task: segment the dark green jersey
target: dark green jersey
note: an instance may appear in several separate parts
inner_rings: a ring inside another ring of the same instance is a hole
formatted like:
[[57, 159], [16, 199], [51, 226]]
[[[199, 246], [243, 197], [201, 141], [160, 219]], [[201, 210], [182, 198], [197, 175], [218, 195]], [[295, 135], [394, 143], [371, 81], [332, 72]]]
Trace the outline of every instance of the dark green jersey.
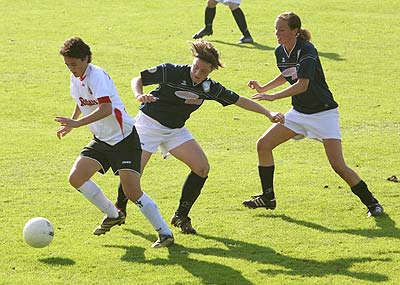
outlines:
[[317, 113], [323, 111], [333, 109], [338, 107], [326, 82], [324, 74], [318, 54], [316, 49], [310, 42], [298, 39], [293, 49], [288, 54], [283, 45], [279, 45], [275, 50], [277, 65], [283, 75], [290, 84], [294, 84], [300, 78], [306, 78], [310, 80], [308, 88], [305, 92], [292, 96], [292, 104], [294, 109], [299, 112], [307, 114]]
[[184, 126], [186, 121], [190, 116], [190, 114], [199, 108], [205, 100], [214, 100], [225, 106], [236, 103], [239, 98], [237, 94], [232, 91], [227, 89], [219, 83], [208, 78], [200, 83], [196, 84], [192, 81], [190, 74], [191, 65], [177, 65], [166, 63], [141, 71], [141, 78], [144, 86], [154, 84], [158, 84], [157, 88], [149, 93], [158, 98], [157, 102], [147, 103], [143, 103], [140, 107], [141, 111], [152, 118], [156, 120], [163, 125], [170, 128], [179, 128]]

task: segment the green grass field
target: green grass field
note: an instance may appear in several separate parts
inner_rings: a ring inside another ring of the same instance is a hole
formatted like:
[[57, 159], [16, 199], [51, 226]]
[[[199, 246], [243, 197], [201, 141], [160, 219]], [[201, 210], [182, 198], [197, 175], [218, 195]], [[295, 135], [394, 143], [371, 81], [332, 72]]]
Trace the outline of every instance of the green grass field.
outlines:
[[[275, 211], [251, 210], [242, 207], [241, 201], [260, 191], [255, 141], [271, 124], [259, 115], [233, 107], [222, 108], [217, 102], [206, 102], [186, 124], [207, 153], [211, 166], [209, 178], [190, 216], [200, 235], [187, 237], [174, 228], [176, 245], [167, 249], [150, 249], [151, 244], [156, 238], [155, 232], [133, 204], [129, 204], [127, 223], [102, 237], [91, 235], [103, 215], [68, 184], [67, 177], [73, 161], [91, 136], [87, 128], [76, 129], [61, 141], [56, 138], [57, 123], [52, 119], [57, 115], [70, 115], [75, 104], [69, 94], [69, 73], [58, 51], [64, 40], [78, 35], [91, 45], [94, 63], [104, 68], [113, 78], [129, 113], [135, 116], [138, 106], [130, 90], [130, 79], [144, 69], [163, 62], [191, 63], [188, 40], [202, 26], [206, 1], [40, 1], [0, 1], [0, 95], [1, 101], [0, 154], [0, 284], [270, 284], [400, 284], [400, 184], [385, 180], [393, 174], [399, 177], [400, 121], [400, 82], [397, 78], [399, 57], [396, 46], [400, 33], [398, 22], [399, 0], [270, 1], [260, 0], [243, 1], [242, 7], [256, 44], [236, 46], [240, 33], [227, 7], [218, 5], [213, 36], [207, 38], [220, 50], [227, 68], [214, 72], [211, 77], [248, 98], [254, 93], [245, 86], [250, 78], [265, 82], [277, 74], [273, 50], [276, 45], [274, 34], [274, 20], [277, 14], [291, 9], [302, 17], [304, 27], [311, 31], [313, 43], [317, 46], [329, 85], [340, 107], [344, 154], [348, 164], [361, 175], [385, 208], [387, 215], [376, 219], [366, 217], [366, 210], [341, 179], [330, 169], [321, 144], [310, 140], [288, 142], [275, 150], [276, 170], [275, 184], [278, 206]], [[143, 188], [157, 203], [168, 222], [178, 203], [181, 186], [189, 170], [173, 158], [165, 160], [155, 154], [142, 178]], [[38, 215], [51, 220], [55, 228], [55, 238], [48, 248], [32, 249], [22, 239], [22, 229], [27, 220]], [[115, 200], [118, 178], [109, 173], [104, 176], [96, 175], [94, 179], [110, 199]], [[269, 109], [284, 112], [290, 108], [290, 98], [263, 104]]]

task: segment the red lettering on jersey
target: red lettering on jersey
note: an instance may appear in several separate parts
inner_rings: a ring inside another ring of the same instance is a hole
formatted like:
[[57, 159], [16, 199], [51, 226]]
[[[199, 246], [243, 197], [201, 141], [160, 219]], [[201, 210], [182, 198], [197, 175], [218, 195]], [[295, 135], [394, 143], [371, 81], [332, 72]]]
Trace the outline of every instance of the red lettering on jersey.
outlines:
[[111, 103], [111, 101], [109, 97], [107, 96], [99, 98], [98, 99], [99, 104], [107, 103]]
[[79, 97], [79, 100], [81, 104], [80, 106], [90, 106], [97, 105], [99, 104], [97, 100], [91, 100], [85, 99], [81, 97]]
[[201, 105], [204, 100], [202, 99], [186, 99], [185, 102], [185, 104], [197, 105]]

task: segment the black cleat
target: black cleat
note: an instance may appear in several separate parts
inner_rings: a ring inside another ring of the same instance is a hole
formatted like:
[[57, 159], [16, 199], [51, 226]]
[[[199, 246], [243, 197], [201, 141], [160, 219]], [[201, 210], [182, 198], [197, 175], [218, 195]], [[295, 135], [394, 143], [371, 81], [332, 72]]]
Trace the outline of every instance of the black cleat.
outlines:
[[110, 231], [111, 228], [116, 225], [120, 225], [125, 223], [125, 218], [126, 218], [123, 212], [119, 211], [118, 212], [119, 216], [116, 218], [110, 218], [106, 216], [103, 219], [102, 223], [94, 230], [93, 234], [96, 235], [100, 235], [104, 234], [109, 231]]
[[168, 247], [174, 244], [174, 239], [173, 235], [165, 235], [159, 234], [159, 238], [155, 241], [151, 247], [153, 248], [157, 248]]
[[213, 34], [213, 32], [212, 28], [206, 27], [204, 27], [204, 28], [200, 30], [192, 36], [194, 40], [195, 39], [199, 39], [204, 37], [205, 36], [209, 36]]
[[276, 207], [276, 201], [275, 199], [269, 200], [265, 198], [264, 198], [262, 194], [260, 194], [252, 197], [255, 199], [246, 200], [242, 202], [243, 205], [251, 209], [260, 208], [264, 208], [274, 210]]
[[191, 224], [191, 220], [189, 217], [185, 216], [181, 217], [174, 214], [171, 220], [171, 225], [173, 225], [175, 227], [180, 227], [183, 234], [194, 234], [198, 233], [196, 231]]
[[368, 217], [375, 217], [380, 216], [384, 213], [384, 209], [383, 208], [379, 203], [376, 203], [369, 206], [368, 207], [368, 213], [367, 211]]
[[253, 43], [254, 43], [254, 41], [252, 37], [250, 36], [242, 36], [237, 43], [238, 44]]

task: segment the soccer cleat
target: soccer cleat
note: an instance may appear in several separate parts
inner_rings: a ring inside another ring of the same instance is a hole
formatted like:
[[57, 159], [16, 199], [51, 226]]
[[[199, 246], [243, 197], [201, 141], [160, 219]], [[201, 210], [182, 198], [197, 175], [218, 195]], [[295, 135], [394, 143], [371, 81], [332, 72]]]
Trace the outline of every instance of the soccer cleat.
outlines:
[[212, 28], [206, 27], [204, 27], [192, 36], [194, 40], [195, 39], [199, 39], [205, 37], [203, 36], [208, 36], [213, 34], [213, 32]]
[[263, 208], [274, 210], [276, 207], [276, 201], [275, 199], [269, 200], [265, 198], [264, 198], [262, 194], [257, 195], [253, 196], [254, 199], [246, 200], [241, 203], [244, 205], [244, 206], [252, 209], [264, 207]]
[[252, 43], [254, 42], [253, 38], [250, 36], [242, 36], [237, 43], [237, 44]]
[[104, 218], [101, 224], [94, 230], [93, 234], [96, 235], [100, 235], [104, 234], [109, 231], [113, 226], [118, 225], [124, 224], [126, 218], [123, 212], [122, 211], [118, 211], [118, 215], [120, 215], [116, 218], [110, 218], [106, 216]]
[[173, 235], [167, 235], [159, 234], [159, 238], [153, 243], [151, 247], [154, 248], [168, 247], [174, 244], [174, 239]]
[[183, 234], [194, 234], [198, 233], [196, 231], [191, 224], [191, 220], [189, 217], [185, 216], [181, 217], [174, 214], [171, 220], [171, 225], [173, 225], [175, 227], [180, 227]]
[[381, 216], [384, 212], [384, 210], [383, 208], [379, 203], [375, 203], [375, 204], [368, 206], [368, 213], [367, 211], [368, 217], [374, 216], [373, 217]]

